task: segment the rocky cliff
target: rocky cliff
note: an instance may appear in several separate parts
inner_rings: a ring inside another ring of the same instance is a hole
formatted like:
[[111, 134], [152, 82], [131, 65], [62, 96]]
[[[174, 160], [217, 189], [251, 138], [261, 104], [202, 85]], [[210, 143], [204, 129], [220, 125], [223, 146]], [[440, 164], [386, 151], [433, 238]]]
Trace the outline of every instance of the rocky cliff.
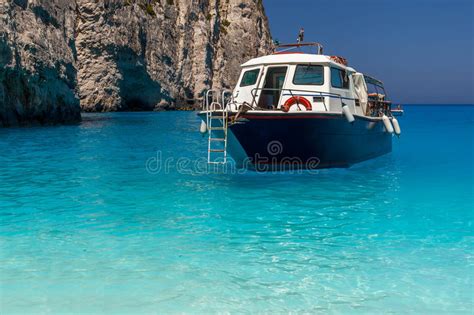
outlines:
[[16, 0], [12, 1], [0, 0], [0, 126], [5, 126], [23, 124], [35, 122], [43, 124], [50, 123], [65, 123], [80, 120], [80, 108], [76, 90], [77, 86], [77, 76], [75, 54], [74, 27], [76, 7], [74, 1], [62, 0], [50, 1], [46, 0], [40, 1]]
[[41, 122], [64, 122], [77, 120], [79, 116], [79, 101], [83, 111], [151, 110], [173, 108], [178, 104], [183, 105], [187, 100], [199, 98], [206, 88], [231, 88], [239, 73], [239, 64], [249, 58], [269, 52], [272, 47], [268, 24], [261, 0], [48, 0], [0, 0], [0, 119], [4, 125], [35, 120]]

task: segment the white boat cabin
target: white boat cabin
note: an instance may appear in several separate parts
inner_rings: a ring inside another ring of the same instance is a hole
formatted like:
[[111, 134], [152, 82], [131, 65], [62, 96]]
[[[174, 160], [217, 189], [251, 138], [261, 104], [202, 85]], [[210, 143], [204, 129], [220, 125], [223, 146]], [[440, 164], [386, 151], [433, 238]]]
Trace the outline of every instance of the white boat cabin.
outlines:
[[[242, 104], [247, 103], [254, 109], [265, 110], [282, 110], [291, 112], [298, 111], [341, 112], [343, 105], [347, 105], [352, 113], [359, 115], [369, 115], [370, 99], [365, 76], [349, 66], [344, 58], [319, 54], [292, 52], [278, 52], [274, 54], [252, 59], [242, 65], [242, 70], [237, 84], [233, 92], [234, 106], [238, 107]], [[379, 84], [379, 88], [384, 92], [382, 82], [372, 79]], [[383, 94], [376, 94], [377, 98], [383, 97]]]

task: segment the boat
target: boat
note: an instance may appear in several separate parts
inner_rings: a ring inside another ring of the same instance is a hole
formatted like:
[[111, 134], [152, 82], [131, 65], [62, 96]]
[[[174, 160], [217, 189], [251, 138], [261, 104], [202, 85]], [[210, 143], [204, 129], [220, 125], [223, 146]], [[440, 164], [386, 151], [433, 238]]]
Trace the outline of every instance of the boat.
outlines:
[[203, 98], [203, 108], [198, 114], [201, 119], [201, 132], [208, 135], [208, 155], [207, 159], [209, 164], [226, 164], [230, 155], [237, 166], [259, 170], [343, 168], [390, 153], [392, 149], [392, 135], [401, 135], [400, 126], [391, 111], [391, 105], [381, 81], [357, 71], [348, 65], [348, 61], [344, 57], [323, 55], [323, 46], [318, 43], [300, 43], [280, 45], [272, 54], [252, 59], [241, 65], [241, 74], [233, 91], [208, 90]]
[[398, 104], [396, 107], [392, 107], [391, 112], [393, 116], [403, 116], [404, 112], [404, 110], [402, 108], [401, 104]]

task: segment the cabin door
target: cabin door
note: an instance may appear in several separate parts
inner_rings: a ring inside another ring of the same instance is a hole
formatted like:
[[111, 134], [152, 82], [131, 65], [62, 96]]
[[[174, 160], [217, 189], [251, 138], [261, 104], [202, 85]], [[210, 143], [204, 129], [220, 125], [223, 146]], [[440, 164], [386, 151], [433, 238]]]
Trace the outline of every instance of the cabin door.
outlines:
[[266, 73], [265, 79], [262, 90], [258, 105], [262, 108], [269, 109], [275, 109], [278, 107], [280, 100], [287, 73], [288, 67], [271, 67], [267, 68]]
[[235, 101], [239, 104], [248, 103], [254, 107], [257, 105], [259, 92], [257, 89], [260, 83], [261, 79], [263, 75], [263, 66], [259, 66], [257, 67], [247, 68], [242, 71], [239, 83], [236, 87], [234, 91], [234, 97]]

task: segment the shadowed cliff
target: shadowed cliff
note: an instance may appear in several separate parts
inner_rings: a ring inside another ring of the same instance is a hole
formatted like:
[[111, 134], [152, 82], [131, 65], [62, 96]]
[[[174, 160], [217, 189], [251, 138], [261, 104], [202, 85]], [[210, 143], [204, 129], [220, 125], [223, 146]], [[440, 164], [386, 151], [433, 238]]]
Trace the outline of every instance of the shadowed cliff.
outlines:
[[86, 0], [69, 1], [65, 0], [17, 0], [0, 3], [0, 121], [5, 126], [37, 122], [42, 124], [72, 122], [80, 120], [79, 111], [108, 111], [172, 109], [184, 104], [190, 99], [198, 99], [207, 88], [231, 88], [237, 78], [240, 64], [250, 58], [268, 53], [272, 47], [267, 20], [260, 0], [106, 0], [102, 1]]
[[77, 73], [74, 55], [74, 33], [75, 5], [66, 1], [57, 1], [53, 3], [46, 1], [36, 1], [17, 0], [0, 3], [0, 126], [24, 125], [34, 123], [43, 124], [76, 122], [80, 120], [80, 110], [77, 92]]

